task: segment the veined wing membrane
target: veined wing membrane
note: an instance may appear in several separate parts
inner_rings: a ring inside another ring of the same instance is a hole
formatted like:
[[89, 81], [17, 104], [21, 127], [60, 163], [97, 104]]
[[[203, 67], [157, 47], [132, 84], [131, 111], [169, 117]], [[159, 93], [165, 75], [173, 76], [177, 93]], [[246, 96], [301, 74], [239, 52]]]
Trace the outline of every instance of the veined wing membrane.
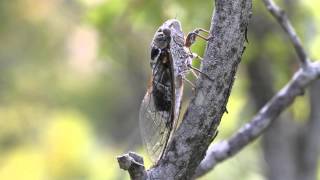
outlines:
[[151, 91], [147, 91], [147, 92], [142, 102], [140, 109], [140, 126], [142, 139], [147, 151], [150, 156], [152, 161], [156, 162], [160, 159], [165, 148], [169, 137], [171, 132], [171, 126], [170, 122], [171, 114], [171, 109], [168, 111], [157, 111], [155, 104], [154, 97], [152, 94], [152, 86]]

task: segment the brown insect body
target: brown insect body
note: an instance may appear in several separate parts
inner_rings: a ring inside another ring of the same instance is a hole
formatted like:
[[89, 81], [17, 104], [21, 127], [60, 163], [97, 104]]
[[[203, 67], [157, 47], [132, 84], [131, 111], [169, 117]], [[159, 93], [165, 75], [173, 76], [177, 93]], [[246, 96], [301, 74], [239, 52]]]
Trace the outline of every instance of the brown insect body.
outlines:
[[151, 59], [150, 63], [152, 70], [152, 79], [151, 86], [149, 87], [140, 107], [140, 123], [142, 139], [145, 146], [153, 161], [156, 162], [161, 158], [168, 143], [177, 127], [183, 91], [183, 79], [186, 73], [189, 69], [188, 67], [191, 63], [192, 59], [188, 50], [184, 45], [184, 36], [181, 27], [180, 22], [175, 19], [172, 19], [165, 22], [156, 32], [151, 45]]

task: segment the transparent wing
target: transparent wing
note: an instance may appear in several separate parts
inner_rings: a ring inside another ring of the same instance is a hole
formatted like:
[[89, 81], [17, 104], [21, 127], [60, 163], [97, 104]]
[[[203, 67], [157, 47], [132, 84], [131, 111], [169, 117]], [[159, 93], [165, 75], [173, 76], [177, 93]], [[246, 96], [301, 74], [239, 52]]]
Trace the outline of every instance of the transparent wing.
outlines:
[[169, 138], [172, 127], [171, 118], [171, 111], [158, 111], [155, 106], [154, 97], [151, 92], [153, 91], [149, 89], [144, 98], [141, 105], [139, 117], [140, 121], [140, 126], [141, 134], [143, 141], [143, 143], [150, 157], [153, 162], [157, 162], [161, 157], [166, 146]]

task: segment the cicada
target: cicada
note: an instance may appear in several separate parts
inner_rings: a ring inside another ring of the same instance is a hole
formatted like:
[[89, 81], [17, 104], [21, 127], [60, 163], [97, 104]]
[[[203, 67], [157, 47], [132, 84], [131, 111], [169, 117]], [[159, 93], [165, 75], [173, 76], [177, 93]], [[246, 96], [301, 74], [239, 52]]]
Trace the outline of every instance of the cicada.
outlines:
[[194, 54], [190, 52], [190, 46], [194, 43], [195, 37], [199, 33], [199, 29], [189, 34], [187, 37], [188, 42], [185, 41], [184, 35], [179, 21], [175, 19], [170, 19], [165, 22], [159, 27], [154, 36], [151, 45], [151, 51], [150, 64], [152, 71], [152, 76], [148, 88], [141, 105], [139, 114], [141, 134], [144, 145], [153, 162], [157, 162], [161, 158], [168, 143], [172, 137], [177, 127], [181, 105], [183, 90], [183, 83], [186, 73], [190, 71], [192, 61], [195, 56]]

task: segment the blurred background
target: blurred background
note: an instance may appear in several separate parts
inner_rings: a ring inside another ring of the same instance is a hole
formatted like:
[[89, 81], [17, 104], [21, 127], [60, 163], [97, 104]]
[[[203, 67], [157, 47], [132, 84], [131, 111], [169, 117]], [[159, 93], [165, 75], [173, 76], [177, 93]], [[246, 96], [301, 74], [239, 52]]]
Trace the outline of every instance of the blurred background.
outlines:
[[[130, 150], [144, 155], [147, 166], [151, 164], [141, 145], [138, 117], [139, 106], [144, 95], [151, 70], [149, 66], [149, 46], [154, 33], [161, 23], [170, 18], [177, 18], [182, 22], [184, 33], [188, 32], [197, 27], [209, 29], [213, 5], [213, 0], [196, 1], [170, 0], [157, 1], [139, 0], [18, 0], [10, 1], [2, 0], [0, 4], [0, 142], [0, 180], [7, 180], [84, 180], [129, 179], [127, 172], [120, 170], [115, 157]], [[212, 172], [201, 178], [225, 180], [237, 179], [250, 180], [288, 180], [313, 178], [320, 179], [319, 159], [320, 129], [320, 82], [316, 83], [288, 109], [262, 138], [245, 148], [241, 153], [217, 166]], [[298, 67], [296, 55], [286, 35], [267, 11], [260, 1], [253, 1], [253, 14], [249, 30], [249, 43], [239, 68], [228, 106], [229, 113], [224, 115], [216, 142], [229, 137], [242, 125], [249, 120], [268, 99], [287, 82]], [[320, 60], [320, 2], [316, 0], [278, 0], [279, 5], [286, 10], [311, 58]], [[205, 42], [199, 40], [192, 49], [202, 56], [205, 46]], [[186, 88], [184, 107], [192, 94], [190, 87]]]

